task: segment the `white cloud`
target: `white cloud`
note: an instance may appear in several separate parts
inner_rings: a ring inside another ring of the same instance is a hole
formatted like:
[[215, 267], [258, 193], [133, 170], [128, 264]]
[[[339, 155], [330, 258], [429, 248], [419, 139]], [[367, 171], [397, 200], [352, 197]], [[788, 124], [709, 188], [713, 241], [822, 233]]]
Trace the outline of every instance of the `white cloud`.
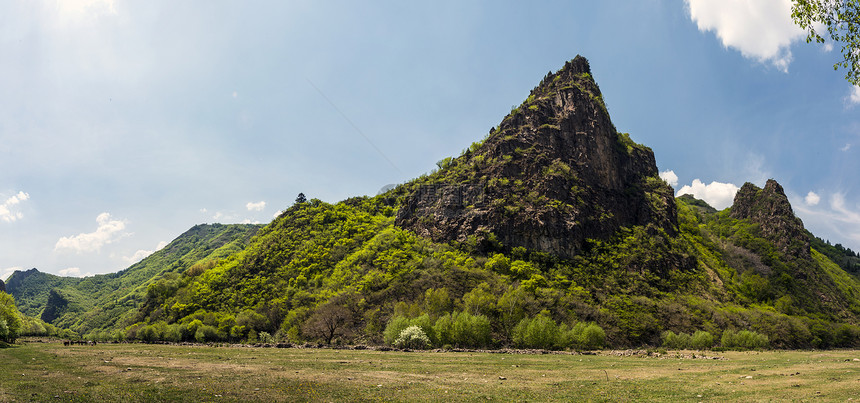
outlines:
[[123, 259], [130, 264], [136, 263], [142, 260], [150, 255], [155, 252], [165, 247], [168, 243], [165, 241], [161, 241], [154, 250], [145, 250], [141, 249], [136, 251], [132, 256], [123, 257]]
[[823, 50], [824, 51], [829, 53], [830, 52], [833, 50], [833, 46], [832, 42], [828, 42], [824, 44], [822, 48]]
[[273, 218], [276, 218], [282, 214], [283, 214], [283, 210], [278, 210], [278, 211], [274, 213]]
[[721, 210], [730, 206], [733, 202], [735, 195], [739, 189], [736, 185], [729, 183], [722, 183], [714, 181], [707, 185], [698, 179], [694, 179], [691, 185], [685, 185], [678, 191], [677, 195], [689, 194], [699, 199], [703, 200], [716, 209]]
[[259, 224], [261, 223], [257, 220], [247, 219], [243, 219], [245, 220], [241, 221], [241, 224]]
[[818, 204], [820, 200], [821, 199], [819, 195], [812, 191], [811, 191], [805, 196], [804, 200], [806, 204], [810, 206], [814, 206]]
[[714, 31], [725, 47], [739, 50], [743, 56], [764, 63], [769, 63], [785, 73], [792, 59], [790, 44], [805, 37], [805, 32], [791, 20], [791, 0], [686, 0], [691, 18], [702, 32]]
[[110, 214], [105, 212], [100, 214], [96, 219], [98, 226], [95, 232], [87, 233], [82, 233], [67, 237], [63, 237], [58, 240], [55, 246], [55, 250], [71, 250], [78, 253], [89, 252], [98, 252], [103, 245], [109, 244], [128, 234], [122, 232], [125, 228], [125, 222], [120, 220], [115, 220], [111, 219]]
[[265, 207], [267, 202], [263, 201], [253, 203], [255, 202], [248, 202], [246, 205], [247, 210], [250, 211], [262, 211]]
[[678, 185], [678, 176], [671, 170], [665, 170], [667, 171], [660, 172], [659, 176], [664, 180], [671, 186], [674, 188]]
[[58, 273], [60, 276], [73, 277], [84, 277], [93, 276], [93, 273], [90, 272], [82, 273], [80, 267], [70, 267], [65, 269], [59, 270]]
[[846, 97], [847, 102], [851, 105], [856, 105], [860, 104], [860, 86], [852, 86], [852, 88], [851, 92], [847, 98]]
[[13, 222], [23, 218], [23, 213], [19, 211], [15, 211], [15, 206], [19, 205], [20, 203], [29, 199], [29, 194], [19, 190], [17, 194], [12, 196], [5, 200], [3, 204], [0, 204], [0, 220], [7, 222]]
[[850, 149], [852, 145], [850, 143], [846, 143], [845, 146], [841, 147], [840, 150], [844, 152], [849, 150]]

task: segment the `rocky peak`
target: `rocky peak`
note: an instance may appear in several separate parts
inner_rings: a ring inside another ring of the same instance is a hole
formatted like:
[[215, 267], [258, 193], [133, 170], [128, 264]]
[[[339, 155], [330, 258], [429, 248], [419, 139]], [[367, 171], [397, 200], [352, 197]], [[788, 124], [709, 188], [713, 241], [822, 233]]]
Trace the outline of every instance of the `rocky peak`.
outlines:
[[763, 189], [749, 182], [745, 183], [737, 193], [731, 208], [730, 217], [738, 219], [747, 219], [759, 225], [765, 238], [774, 243], [781, 252], [790, 257], [803, 258], [810, 258], [810, 245], [802, 222], [794, 213], [790, 203], [781, 185], [773, 179], [769, 179]]
[[489, 246], [500, 243], [505, 249], [520, 246], [569, 258], [578, 255], [587, 239], [607, 239], [621, 227], [650, 224], [653, 231], [661, 229], [672, 235], [677, 231], [677, 219], [672, 188], [659, 178], [653, 153], [649, 148], [636, 144], [626, 135], [617, 132], [610, 119], [598, 87], [592, 77], [587, 59], [578, 56], [557, 72], [548, 74], [521, 105], [513, 109], [482, 143], [476, 143], [457, 158], [441, 162], [439, 171], [409, 184], [413, 189], [397, 215], [396, 224], [437, 241], [472, 241]]

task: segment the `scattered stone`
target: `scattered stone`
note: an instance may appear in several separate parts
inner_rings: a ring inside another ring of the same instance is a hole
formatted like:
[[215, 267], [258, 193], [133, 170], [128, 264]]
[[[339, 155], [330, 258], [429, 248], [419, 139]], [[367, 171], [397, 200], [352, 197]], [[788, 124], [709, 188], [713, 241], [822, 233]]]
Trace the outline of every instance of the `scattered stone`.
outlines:
[[507, 378], [503, 376], [499, 376], [499, 380], [506, 380]]

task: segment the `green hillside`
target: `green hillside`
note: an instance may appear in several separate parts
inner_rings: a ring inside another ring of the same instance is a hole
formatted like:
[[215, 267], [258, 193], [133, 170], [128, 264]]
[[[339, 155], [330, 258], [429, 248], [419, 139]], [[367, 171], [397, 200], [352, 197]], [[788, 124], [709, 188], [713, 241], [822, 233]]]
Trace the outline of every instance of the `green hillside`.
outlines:
[[[595, 322], [605, 329], [608, 343], [614, 346], [659, 344], [662, 331], [691, 334], [700, 329], [719, 336], [724, 329], [753, 330], [768, 336], [772, 346], [794, 348], [858, 345], [860, 306], [860, 283], [823, 255], [813, 250], [813, 260], [803, 262], [803, 270], [816, 275], [814, 283], [786, 276], [786, 270], [792, 269], [750, 221], [731, 219], [727, 211], [717, 212], [678, 200], [681, 235], [649, 234], [646, 227], [624, 229], [608, 242], [593, 242], [588, 253], [569, 261], [522, 249], [486, 256], [470, 252], [470, 244], [436, 244], [393, 225], [392, 208], [384, 197], [352, 199], [333, 205], [314, 200], [293, 206], [266, 228], [246, 249], [202, 273], [190, 272], [172, 280], [166, 289], [177, 290], [168, 296], [158, 296], [160, 313], [148, 315], [150, 326], [168, 333], [170, 326], [187, 329], [192, 322], [213, 327], [212, 338], [226, 340], [246, 339], [250, 331], [272, 333], [293, 341], [326, 338], [317, 323], [333, 305], [344, 308], [335, 335], [349, 341], [382, 342], [385, 325], [395, 315], [416, 318], [426, 313], [432, 320], [457, 311], [488, 317], [494, 345], [514, 345], [514, 329], [524, 319], [544, 315], [558, 323]], [[687, 260], [695, 262], [690, 270], [678, 270], [671, 262], [682, 268]]]
[[162, 249], [126, 269], [116, 273], [80, 278], [62, 277], [40, 272], [34, 268], [25, 272], [17, 271], [11, 275], [7, 283], [7, 291], [13, 295], [22, 313], [62, 328], [70, 329], [82, 334], [93, 330], [126, 326], [124, 320], [131, 320], [128, 316], [146, 297], [148, 286], [157, 279], [175, 273], [180, 273], [195, 263], [205, 259], [215, 261], [241, 250], [261, 226], [255, 225], [232, 225], [212, 224], [195, 226]]

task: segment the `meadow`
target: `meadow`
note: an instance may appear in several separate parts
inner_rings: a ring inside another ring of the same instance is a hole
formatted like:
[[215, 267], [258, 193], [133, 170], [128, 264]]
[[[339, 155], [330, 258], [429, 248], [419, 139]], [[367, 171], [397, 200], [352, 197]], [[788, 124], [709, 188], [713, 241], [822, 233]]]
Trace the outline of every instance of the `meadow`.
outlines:
[[65, 346], [59, 341], [45, 342], [31, 341], [0, 350], [0, 401], [121, 401], [126, 402], [149, 401], [285, 401], [612, 401], [758, 401], [789, 400], [860, 401], [860, 350], [735, 352], [653, 351], [605, 351], [592, 355], [570, 354], [526, 354], [475, 352], [420, 352], [294, 348], [268, 348], [122, 344], [99, 344], [95, 346]]

